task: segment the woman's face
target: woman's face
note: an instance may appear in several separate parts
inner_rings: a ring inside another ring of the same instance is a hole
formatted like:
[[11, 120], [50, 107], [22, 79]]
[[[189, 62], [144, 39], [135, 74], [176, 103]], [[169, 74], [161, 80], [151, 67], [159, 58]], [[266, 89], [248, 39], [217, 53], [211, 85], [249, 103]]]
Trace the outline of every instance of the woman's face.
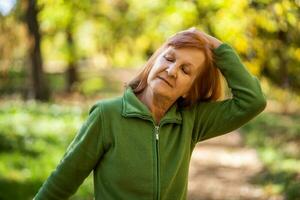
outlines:
[[147, 79], [147, 89], [151, 89], [154, 95], [162, 96], [167, 98], [175, 102], [179, 97], [185, 97], [192, 85], [195, 79], [202, 70], [205, 59], [204, 53], [200, 50], [195, 48], [176, 48], [169, 46], [166, 50], [161, 53], [156, 59]]

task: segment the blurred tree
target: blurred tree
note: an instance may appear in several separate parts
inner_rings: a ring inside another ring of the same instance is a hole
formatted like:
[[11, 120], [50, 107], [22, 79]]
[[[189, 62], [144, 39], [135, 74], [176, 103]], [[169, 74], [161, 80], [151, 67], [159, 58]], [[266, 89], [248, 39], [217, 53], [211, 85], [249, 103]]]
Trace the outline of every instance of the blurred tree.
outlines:
[[78, 81], [78, 76], [76, 58], [76, 48], [74, 44], [74, 38], [72, 30], [73, 27], [72, 22], [70, 22], [67, 27], [66, 31], [67, 39], [67, 44], [70, 57], [70, 58], [68, 61], [67, 74], [66, 72], [67, 78], [67, 84], [66, 89], [69, 93], [70, 92], [72, 91], [72, 87], [75, 82]]
[[50, 91], [47, 84], [43, 71], [43, 60], [41, 54], [40, 41], [41, 43], [41, 35], [39, 29], [39, 23], [37, 17], [39, 11], [36, 4], [36, 0], [25, 0], [20, 2], [24, 3], [25, 12], [25, 21], [28, 27], [29, 47], [28, 45], [30, 60], [31, 58], [31, 81], [32, 79], [31, 86], [32, 92], [35, 99], [42, 100], [44, 101], [49, 100], [50, 95]]
[[[0, 67], [3, 79], [7, 79], [7, 74], [10, 63], [10, 57], [11, 59], [13, 53], [13, 49], [19, 45], [13, 38], [18, 38], [16, 34], [15, 35], [15, 30], [16, 26], [14, 27], [10, 25], [12, 24], [16, 24], [16, 23], [13, 17], [9, 16], [10, 17], [4, 17], [0, 15], [0, 33], [1, 31], [0, 38], [0, 59], [2, 62]], [[6, 42], [9, 41], [11, 42]]]
[[[1, 94], [10, 94], [16, 92], [20, 92], [23, 94], [27, 94], [28, 88], [27, 90], [29, 80], [23, 81], [26, 75], [24, 75], [28, 72], [24, 70], [24, 66], [28, 66], [26, 56], [27, 50], [27, 28], [24, 22], [17, 18], [15, 14], [15, 11], [11, 12], [6, 15], [0, 15], [0, 78]], [[23, 82], [18, 85], [17, 83], [22, 79]]]
[[[75, 1], [53, 0], [37, 0], [38, 6], [43, 8], [39, 13], [38, 23], [43, 37], [41, 46], [47, 72], [65, 72], [66, 76], [65, 80], [67, 91], [71, 91], [72, 85], [80, 79], [81, 75], [78, 70], [84, 69], [95, 70], [102, 67], [126, 67], [142, 65], [162, 43], [169, 36], [180, 30], [194, 26], [230, 44], [236, 49], [251, 72], [258, 76], [263, 75], [280, 86], [300, 91], [300, 43], [298, 35], [300, 35], [300, 24], [299, 15], [300, 1], [290, 0], [242, 0], [238, 1], [232, 0], [205, 1], [197, 0], [169, 0], [165, 1], [155, 0], [100, 0]], [[2, 33], [0, 39], [6, 37]], [[13, 15], [20, 15], [16, 11]], [[2, 43], [9, 42], [2, 39]]]
[[[47, 44], [46, 47], [50, 49], [52, 53], [56, 51], [59, 57], [63, 59], [66, 63], [65, 78], [66, 76], [66, 86], [65, 88], [67, 92], [71, 92], [74, 88], [74, 83], [79, 82], [78, 65], [79, 67], [78, 61], [85, 57], [90, 57], [93, 55], [84, 55], [85, 50], [90, 47], [88, 42], [82, 42], [83, 38], [89, 38], [88, 41], [94, 42], [95, 39], [92, 34], [88, 35], [82, 35], [82, 32], [86, 32], [85, 27], [91, 20], [95, 18], [93, 15], [93, 8], [96, 4], [96, 1], [91, 0], [83, 1], [75, 0], [77, 1], [65, 1], [61, 0], [53, 1], [40, 0], [39, 4], [44, 7], [41, 13], [40, 17], [42, 28], [42, 32], [46, 39]], [[96, 26], [96, 23], [91, 23], [92, 27]]]

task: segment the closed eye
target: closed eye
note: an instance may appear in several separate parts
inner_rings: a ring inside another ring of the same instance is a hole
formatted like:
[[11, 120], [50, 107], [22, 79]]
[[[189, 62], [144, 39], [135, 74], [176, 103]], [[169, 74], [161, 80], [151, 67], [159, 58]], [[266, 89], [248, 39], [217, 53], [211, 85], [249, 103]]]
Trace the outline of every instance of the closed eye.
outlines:
[[181, 70], [184, 72], [182, 73], [189, 74], [189, 70], [187, 66], [185, 65], [184, 64], [181, 68]]
[[174, 62], [174, 59], [170, 57], [166, 56], [163, 56], [165, 60], [169, 61], [170, 62]]

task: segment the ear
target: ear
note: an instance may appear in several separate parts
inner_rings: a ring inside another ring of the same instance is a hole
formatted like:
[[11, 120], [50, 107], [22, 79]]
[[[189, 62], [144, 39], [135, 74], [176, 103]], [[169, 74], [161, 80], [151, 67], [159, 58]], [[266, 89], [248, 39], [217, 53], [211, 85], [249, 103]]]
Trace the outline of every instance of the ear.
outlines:
[[181, 96], [183, 97], [181, 98], [186, 98], [187, 96], [187, 94], [185, 94]]

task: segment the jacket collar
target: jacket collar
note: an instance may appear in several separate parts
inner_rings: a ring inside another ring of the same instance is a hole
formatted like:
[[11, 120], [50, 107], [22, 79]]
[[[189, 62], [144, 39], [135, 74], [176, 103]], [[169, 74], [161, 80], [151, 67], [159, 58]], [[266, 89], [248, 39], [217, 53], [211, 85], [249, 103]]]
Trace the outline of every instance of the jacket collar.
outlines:
[[[122, 111], [122, 115], [125, 117], [136, 117], [148, 120], [150, 120], [154, 122], [151, 112], [149, 110], [146, 105], [141, 102], [134, 93], [131, 87], [127, 87], [125, 91], [123, 96], [122, 103], [123, 108]], [[176, 123], [181, 124], [182, 120], [182, 117], [180, 112], [179, 112], [177, 104], [175, 102], [167, 112], [163, 118], [161, 119], [160, 124], [165, 123]]]

